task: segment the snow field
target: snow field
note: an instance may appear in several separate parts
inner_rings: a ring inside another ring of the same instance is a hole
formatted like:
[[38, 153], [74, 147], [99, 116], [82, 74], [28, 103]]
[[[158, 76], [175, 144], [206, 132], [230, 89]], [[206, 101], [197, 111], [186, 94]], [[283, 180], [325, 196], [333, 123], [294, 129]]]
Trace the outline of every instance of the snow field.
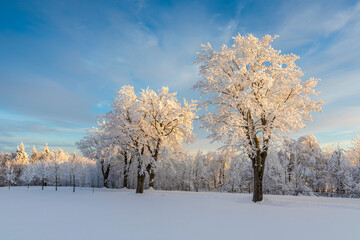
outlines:
[[352, 199], [280, 196], [266, 195], [264, 202], [253, 204], [251, 200], [251, 195], [245, 194], [175, 192], [159, 191], [147, 191], [142, 195], [138, 195], [132, 190], [94, 189], [89, 188], [77, 189], [74, 194], [71, 188], [60, 188], [56, 193], [53, 187], [48, 187], [43, 191], [38, 187], [14, 187], [10, 190], [0, 187], [0, 212], [2, 216], [0, 222], [0, 240], [69, 240], [118, 239], [177, 240], [192, 239], [197, 240], [204, 239], [208, 240], [233, 239], [327, 239], [360, 239], [360, 199]]

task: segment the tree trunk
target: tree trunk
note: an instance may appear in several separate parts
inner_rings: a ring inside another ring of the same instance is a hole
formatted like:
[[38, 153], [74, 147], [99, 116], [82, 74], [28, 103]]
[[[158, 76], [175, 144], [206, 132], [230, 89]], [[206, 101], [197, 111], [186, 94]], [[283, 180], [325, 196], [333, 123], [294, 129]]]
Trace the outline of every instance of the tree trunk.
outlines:
[[[155, 189], [154, 186], [155, 186], [154, 182], [155, 178], [155, 173], [152, 165], [150, 163], [147, 167], [147, 171], [149, 175], [149, 188], [151, 188]], [[157, 141], [157, 145], [153, 154], [153, 158], [155, 162], [157, 162], [159, 154], [161, 144], [161, 140], [160, 137]]]
[[57, 191], [58, 189], [58, 176], [56, 174], [55, 178], [56, 178], [55, 182], [56, 186], [55, 190]]
[[149, 187], [154, 189], [154, 183], [155, 173], [152, 171], [150, 171], [149, 176]]
[[104, 181], [104, 187], [107, 188], [108, 188], [108, 178], [111, 166], [112, 165], [108, 164], [105, 171], [105, 167], [103, 163], [101, 168], [102, 172]]
[[144, 191], [145, 179], [145, 175], [146, 177], [145, 173], [142, 174], [138, 173], [137, 180], [137, 186], [136, 193], [143, 193]]
[[142, 193], [144, 192], [145, 178], [145, 173], [142, 169], [142, 165], [141, 158], [143, 156], [144, 152], [144, 148], [143, 146], [139, 155], [138, 169], [137, 178], [137, 186], [136, 193]]
[[263, 174], [264, 172], [263, 167], [254, 166], [253, 171], [254, 169], [254, 187], [253, 198], [253, 202], [258, 202], [263, 200]]
[[42, 179], [42, 190], [44, 190], [44, 186], [45, 182], [43, 178]]
[[76, 186], [75, 178], [75, 174], [73, 174], [73, 192], [75, 192], [75, 186], [76, 188], [75, 184]]
[[221, 188], [223, 187], [225, 179], [225, 164], [226, 162], [225, 159], [221, 166], [219, 176], [219, 184]]
[[104, 176], [104, 181], [103, 186], [106, 188], [108, 188], [108, 178], [107, 177], [105, 178]]
[[128, 168], [129, 168], [131, 161], [131, 157], [129, 160], [128, 158], [128, 153], [124, 151], [123, 154], [124, 158], [124, 162], [123, 179], [123, 188], [128, 188]]
[[265, 162], [267, 155], [267, 149], [264, 151], [258, 151], [255, 156], [252, 160], [253, 165], [254, 181], [253, 200], [253, 202], [259, 202], [263, 200], [263, 178], [265, 166]]
[[128, 187], [128, 178], [126, 170], [124, 170], [124, 174], [123, 187], [126, 188]]

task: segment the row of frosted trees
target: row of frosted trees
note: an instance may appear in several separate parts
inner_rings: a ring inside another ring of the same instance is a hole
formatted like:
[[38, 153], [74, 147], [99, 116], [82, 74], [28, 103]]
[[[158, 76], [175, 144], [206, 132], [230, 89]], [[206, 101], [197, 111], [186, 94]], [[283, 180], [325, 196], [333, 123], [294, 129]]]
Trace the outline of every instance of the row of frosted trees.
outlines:
[[0, 185], [3, 186], [20, 185], [34, 185], [41, 186], [43, 188], [48, 185], [55, 186], [56, 191], [58, 186], [72, 186], [74, 191], [76, 186], [100, 186], [100, 176], [97, 171], [96, 165], [94, 161], [74, 154], [67, 153], [60, 149], [51, 152], [46, 144], [43, 151], [37, 152], [34, 146], [30, 158], [25, 151], [24, 145], [21, 143], [20, 147], [17, 148], [15, 153], [4, 153], [0, 154]]
[[[264, 178], [264, 192], [270, 194], [360, 197], [360, 139], [358, 135], [352, 142], [352, 146], [349, 150], [345, 151], [338, 146], [322, 150], [316, 138], [312, 134], [295, 139], [287, 138], [272, 149], [269, 155], [269, 163], [266, 167]], [[106, 148], [102, 152], [104, 158], [99, 158], [97, 162], [84, 157], [66, 153], [62, 150], [50, 151], [47, 146], [40, 153], [34, 148], [29, 159], [26, 153], [22, 143], [15, 153], [0, 154], [0, 185], [19, 185], [58, 186], [86, 187], [137, 188], [138, 161], [129, 161], [122, 152], [117, 149]], [[203, 191], [244, 192], [249, 193], [253, 191], [253, 179], [251, 162], [247, 156], [229, 148], [214, 152], [190, 154], [182, 148], [172, 149], [163, 147], [154, 166], [154, 188], [164, 190]], [[149, 187], [150, 175], [146, 171], [145, 176], [145, 187]]]
[[[354, 197], [360, 197], [360, 137], [353, 140], [353, 147], [346, 152], [338, 146], [322, 150], [316, 138], [312, 134], [295, 139], [287, 138], [272, 148], [269, 154], [269, 162], [266, 167], [264, 178], [264, 192], [268, 194], [303, 195]], [[163, 147], [160, 151], [157, 161], [153, 166], [154, 176], [152, 188], [164, 190], [203, 191], [244, 192], [249, 193], [253, 191], [253, 178], [252, 165], [248, 156], [230, 148], [225, 148], [221, 151], [205, 153], [201, 152], [190, 154], [182, 148], [172, 149]], [[108, 148], [100, 153], [105, 157], [97, 159], [99, 171], [105, 187], [118, 188], [130, 188], [134, 189], [137, 187], [138, 161], [129, 161], [122, 152]], [[149, 188], [150, 174], [145, 171], [145, 188]]]

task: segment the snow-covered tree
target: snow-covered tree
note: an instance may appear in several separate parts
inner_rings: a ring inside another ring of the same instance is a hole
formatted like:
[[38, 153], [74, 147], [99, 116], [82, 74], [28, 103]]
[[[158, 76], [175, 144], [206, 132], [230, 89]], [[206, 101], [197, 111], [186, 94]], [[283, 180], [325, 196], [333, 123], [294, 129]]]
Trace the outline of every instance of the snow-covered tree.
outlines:
[[249, 194], [253, 187], [252, 178], [252, 171], [251, 162], [247, 155], [243, 154], [244, 153], [237, 154], [233, 153], [232, 157], [230, 159], [229, 167], [227, 168], [225, 173], [226, 175], [225, 189], [230, 192], [249, 192]]
[[58, 151], [55, 151], [51, 153], [50, 158], [48, 162], [48, 172], [49, 170], [48, 176], [48, 180], [55, 185], [55, 189], [57, 192], [58, 186], [61, 180], [62, 174], [63, 163], [68, 160], [68, 156], [69, 157], [62, 149], [58, 149]]
[[347, 171], [345, 172], [346, 184], [346, 188], [349, 193], [349, 196], [352, 197], [360, 197], [360, 164], [356, 164], [358, 165], [354, 165], [350, 166], [349, 171]]
[[[140, 130], [145, 133], [145, 139], [146, 137], [145, 145], [151, 156], [154, 161], [157, 163], [160, 150], [164, 145], [173, 149], [180, 148], [183, 142], [189, 143], [194, 139], [192, 122], [195, 117], [195, 106], [194, 102], [189, 103], [184, 100], [184, 107], [176, 100], [176, 93], [169, 93], [169, 89], [166, 87], [162, 87], [158, 93], [150, 89], [142, 90], [140, 100], [141, 111], [143, 116], [142, 121], [140, 126]], [[150, 178], [149, 186], [154, 188], [154, 167], [150, 164], [151, 168], [148, 170]]]
[[17, 165], [24, 165], [28, 164], [28, 156], [26, 152], [25, 153], [25, 148], [23, 144], [24, 143], [21, 143], [19, 148], [18, 146], [15, 154], [15, 161]]
[[29, 164], [24, 167], [20, 177], [20, 180], [24, 183], [29, 187], [35, 176], [34, 167], [34, 165], [33, 164]]
[[30, 163], [34, 163], [32, 162], [36, 161], [38, 155], [35, 145], [33, 145], [31, 157], [30, 155]]
[[50, 152], [48, 145], [48, 143], [45, 143], [45, 146], [43, 151], [44, 155], [48, 155]]
[[14, 157], [12, 165], [13, 165], [15, 174], [16, 176], [16, 180], [14, 181], [18, 182], [21, 175], [23, 169], [29, 162], [27, 153], [25, 152], [25, 148], [22, 142], [20, 145], [20, 147], [17, 147]]
[[[114, 155], [114, 150], [117, 151], [113, 145], [111, 145], [111, 141], [110, 137], [105, 135], [103, 129], [99, 128], [94, 128], [91, 130], [87, 130], [86, 136], [78, 142], [76, 144], [85, 157], [89, 157], [87, 158], [93, 159], [99, 164], [103, 178], [103, 186], [108, 189], [108, 178], [110, 174], [111, 169], [114, 164], [113, 161], [115, 160]], [[101, 124], [98, 125], [101, 127]]]
[[6, 170], [5, 175], [6, 173], [6, 180], [9, 188], [10, 190], [11, 185], [15, 183], [16, 178], [16, 174], [14, 169], [13, 162], [11, 161], [7, 161], [6, 164]]
[[155, 166], [160, 152], [163, 146], [174, 148], [181, 147], [182, 142], [189, 142], [194, 139], [192, 131], [193, 127], [192, 122], [195, 117], [195, 102], [189, 103], [185, 101], [182, 107], [175, 97], [176, 93], [169, 93], [168, 88], [164, 87], [157, 93], [151, 89], [142, 90], [138, 96], [136, 95], [133, 86], [123, 86], [119, 92], [113, 104], [113, 110], [105, 115], [107, 122], [103, 126], [106, 130], [111, 138], [116, 139], [120, 148], [130, 149], [138, 164], [137, 193], [142, 193], [144, 188], [146, 173], [149, 173], [149, 186], [154, 188]]
[[288, 194], [294, 191], [295, 169], [295, 168], [297, 161], [297, 157], [296, 140], [292, 139], [288, 137], [285, 137], [281, 143], [280, 149], [279, 149], [278, 153], [278, 157], [283, 170], [283, 172], [284, 180], [283, 182], [284, 184], [283, 188], [284, 194]]
[[323, 157], [323, 154], [318, 141], [314, 135], [308, 135], [300, 137], [297, 141], [297, 168], [302, 170], [303, 174], [301, 176], [305, 177], [305, 184], [311, 189], [307, 190], [315, 192], [320, 193], [324, 191], [326, 186], [325, 181], [325, 174], [324, 169], [326, 165], [326, 158]]
[[286, 185], [285, 182], [286, 180], [284, 168], [281, 163], [281, 161], [278, 156], [277, 152], [273, 151], [271, 151], [268, 155], [268, 164], [266, 164], [264, 176], [264, 182], [266, 183], [264, 186], [264, 191], [268, 193], [275, 194], [283, 194], [288, 190]]
[[332, 152], [330, 156], [324, 169], [326, 176], [325, 181], [327, 185], [327, 191], [331, 192], [331, 194], [335, 193], [337, 197], [345, 194], [349, 189], [348, 185], [349, 177], [347, 174], [349, 172], [350, 168], [348, 160], [345, 157], [344, 150], [338, 145]]
[[296, 140], [289, 138], [285, 138], [282, 143], [278, 152], [278, 156], [282, 170], [283, 182], [283, 192], [287, 194], [301, 195], [313, 195], [315, 192], [320, 193], [324, 191], [326, 187], [325, 176], [326, 159], [315, 136], [311, 135], [303, 136]]
[[203, 119], [203, 125], [213, 133], [209, 136], [214, 140], [223, 140], [226, 144], [237, 147], [247, 153], [252, 162], [254, 177], [254, 188], [253, 201], [257, 202], [263, 199], [262, 187], [265, 164], [271, 142], [284, 133], [289, 133], [305, 126], [304, 122], [311, 120], [311, 112], [320, 110], [321, 101], [313, 101], [310, 97], [317, 94], [314, 89], [318, 81], [312, 78], [304, 82], [299, 78], [304, 75], [294, 61], [299, 58], [293, 54], [283, 54], [279, 51], [273, 49], [270, 44], [276, 37], [266, 36], [259, 39], [250, 34], [245, 36], [239, 34], [234, 39], [234, 44], [230, 47], [223, 45], [219, 51], [213, 50], [210, 44], [203, 45], [203, 49], [199, 54], [197, 61], [200, 65], [200, 70], [203, 80], [198, 81], [194, 88], [200, 90], [201, 94], [210, 96], [202, 103], [206, 107], [214, 107], [216, 111], [205, 115]]
[[73, 192], [75, 192], [77, 178], [78, 172], [78, 160], [76, 154], [74, 153], [73, 155], [69, 157], [68, 162], [69, 160], [69, 167], [68, 167], [70, 175], [70, 178], [72, 182], [73, 186]]
[[43, 158], [41, 158], [41, 159], [33, 164], [34, 168], [34, 171], [36, 175], [36, 177], [40, 183], [42, 187], [42, 191], [44, 188], [47, 184], [47, 177], [49, 176], [48, 169], [47, 159]]
[[357, 133], [355, 139], [352, 139], [351, 142], [352, 146], [350, 148], [348, 152], [348, 157], [351, 162], [352, 165], [359, 165], [360, 163], [360, 138], [358, 134]]

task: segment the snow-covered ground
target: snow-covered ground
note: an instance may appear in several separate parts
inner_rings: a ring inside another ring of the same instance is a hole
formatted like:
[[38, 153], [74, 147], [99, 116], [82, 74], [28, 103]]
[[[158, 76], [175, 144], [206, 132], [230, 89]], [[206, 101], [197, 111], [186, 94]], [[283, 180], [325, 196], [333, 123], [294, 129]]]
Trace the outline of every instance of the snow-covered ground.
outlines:
[[53, 187], [48, 187], [43, 191], [38, 187], [33, 187], [29, 190], [24, 187], [15, 187], [10, 190], [6, 188], [0, 188], [0, 240], [7, 240], [17, 239], [26, 240], [69, 240], [116, 239], [127, 240], [136, 239], [159, 240], [183, 240], [192, 239], [196, 240], [261, 239], [328, 239], [360, 239], [360, 200], [353, 199], [279, 196], [265, 196], [265, 202], [255, 204], [251, 202], [251, 196], [246, 194], [210, 193], [171, 192], [161, 191], [147, 191], [142, 195], [137, 195], [131, 190], [118, 190], [96, 189], [78, 189], [74, 194], [71, 188], [61, 188], [56, 193]]

